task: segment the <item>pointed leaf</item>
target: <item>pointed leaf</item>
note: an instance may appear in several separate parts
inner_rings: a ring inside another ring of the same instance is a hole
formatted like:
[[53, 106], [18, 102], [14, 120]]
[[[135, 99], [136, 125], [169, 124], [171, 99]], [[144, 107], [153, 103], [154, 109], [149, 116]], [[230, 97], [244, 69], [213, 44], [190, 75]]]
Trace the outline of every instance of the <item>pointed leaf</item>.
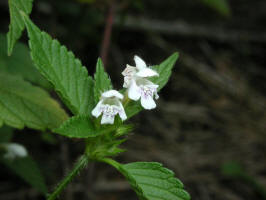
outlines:
[[165, 86], [168, 81], [170, 77], [172, 72], [172, 68], [173, 68], [179, 56], [180, 55], [176, 52], [169, 57], [159, 65], [155, 66], [153, 66], [153, 69], [157, 71], [159, 74], [159, 76], [158, 77], [154, 77], [150, 80], [154, 83], [159, 85], [158, 91], [159, 91]]
[[6, 55], [7, 43], [6, 37], [2, 34], [0, 34], [0, 72], [11, 73], [9, 74], [20, 76], [24, 79], [30, 82], [48, 89], [52, 86], [42, 77], [42, 76], [35, 67], [30, 57], [29, 48], [28, 50], [27, 46], [19, 42], [17, 44], [14, 48], [13, 52], [11, 56]]
[[140, 199], [145, 200], [190, 200], [190, 195], [183, 189], [183, 185], [180, 180], [174, 177], [175, 174], [170, 170], [162, 166], [162, 164], [155, 162], [137, 162], [133, 163], [126, 164], [118, 166], [118, 169], [128, 180]]
[[99, 100], [101, 96], [101, 92], [102, 93], [106, 91], [112, 89], [112, 86], [111, 81], [107, 73], [105, 72], [103, 64], [100, 58], [99, 58], [97, 62], [95, 75], [94, 76], [95, 81], [94, 94], [95, 103], [97, 103]]
[[27, 156], [28, 157], [21, 158], [17, 158], [13, 160], [3, 159], [5, 158], [0, 159], [2, 162], [4, 164], [16, 174], [19, 176], [28, 183], [44, 194], [48, 193], [47, 192], [47, 188], [44, 179], [40, 170], [37, 164], [31, 157]]
[[21, 15], [20, 16], [20, 11], [22, 11], [26, 14], [29, 15], [31, 12], [32, 8], [33, 0], [8, 0], [9, 5], [10, 19], [9, 31], [7, 35], [8, 41], [8, 55], [11, 55], [13, 48], [16, 42], [20, 37], [25, 27], [24, 22]]
[[57, 102], [51, 98], [50, 98], [49, 94], [42, 89], [34, 86], [18, 77], [5, 74], [0, 74], [0, 121], [4, 121], [8, 125], [17, 128], [22, 128], [26, 126], [30, 128], [43, 130], [47, 128], [52, 129], [58, 127], [63, 121], [67, 119], [67, 116], [63, 109], [59, 106]]
[[38, 69], [44, 76], [47, 79], [54, 85], [55, 89], [59, 94], [59, 95], [69, 108], [74, 114], [83, 114], [90, 115], [92, 109], [94, 105], [93, 100], [93, 82], [92, 78], [88, 76], [87, 69], [81, 64], [80, 60], [76, 59], [72, 52], [68, 51], [66, 47], [61, 45], [57, 40], [53, 40], [47, 33], [40, 31], [38, 27], [34, 25], [28, 17], [24, 15], [24, 18], [29, 37], [30, 38], [29, 43], [33, 60], [35, 64]]
[[98, 135], [106, 133], [110, 131], [115, 130], [115, 128], [114, 126], [110, 126], [100, 129], [99, 130], [95, 128], [93, 123], [89, 117], [87, 116], [74, 116], [66, 121], [58, 128], [54, 130], [54, 132], [67, 137], [74, 138], [85, 138], [98, 136]]

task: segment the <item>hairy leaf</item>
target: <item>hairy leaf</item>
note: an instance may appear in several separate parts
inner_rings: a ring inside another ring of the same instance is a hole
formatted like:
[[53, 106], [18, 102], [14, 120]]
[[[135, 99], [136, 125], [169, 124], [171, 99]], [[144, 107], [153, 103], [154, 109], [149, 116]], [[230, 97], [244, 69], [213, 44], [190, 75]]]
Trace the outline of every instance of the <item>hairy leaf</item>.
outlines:
[[97, 129], [95, 128], [93, 123], [89, 117], [87, 116], [74, 116], [66, 121], [58, 128], [53, 131], [58, 134], [72, 138], [86, 138], [93, 137], [106, 133], [110, 131], [115, 130], [116, 127], [115, 126], [111, 126], [105, 127], [101, 129]]
[[22, 11], [26, 14], [29, 15], [31, 12], [32, 8], [33, 0], [8, 0], [9, 5], [10, 19], [9, 31], [7, 35], [8, 41], [8, 55], [11, 55], [13, 48], [16, 42], [20, 37], [25, 27], [24, 22], [21, 15], [20, 16], [20, 11]]
[[51, 98], [50, 98], [49, 94], [40, 88], [34, 86], [18, 77], [5, 74], [0, 74], [0, 121], [4, 122], [8, 125], [17, 128], [22, 128], [26, 126], [30, 128], [43, 130], [47, 128], [52, 129], [58, 127], [65, 119], [66, 121], [67, 116], [63, 109], [61, 109], [57, 102]]
[[[154, 83], [159, 85], [158, 91], [160, 91], [166, 84], [171, 76], [172, 70], [179, 56], [179, 54], [178, 53], [174, 53], [159, 65], [156, 65], [152, 67], [152, 68], [160, 74], [158, 75], [160, 76], [151, 78], [151, 81]], [[142, 110], [143, 110], [143, 108], [140, 103], [139, 101], [131, 101], [126, 105], [125, 109], [128, 119], [136, 114]]]
[[102, 93], [106, 91], [112, 89], [112, 86], [111, 81], [107, 73], [105, 72], [103, 64], [100, 58], [99, 58], [97, 62], [95, 75], [94, 76], [95, 81], [94, 94], [95, 103], [97, 103], [99, 100], [101, 96], [101, 92]]
[[44, 179], [40, 170], [37, 164], [31, 157], [27, 156], [28, 157], [21, 158], [17, 158], [13, 160], [3, 159], [5, 158], [0, 159], [2, 162], [4, 164], [16, 174], [19, 176], [28, 183], [44, 194], [48, 193], [47, 192], [47, 188]]
[[81, 63], [78, 59], [76, 59], [73, 53], [67, 50], [66, 46], [61, 46], [57, 40], [53, 40], [47, 33], [40, 31], [38, 27], [34, 25], [28, 17], [24, 15], [24, 18], [29, 37], [30, 38], [29, 43], [33, 60], [36, 66], [41, 73], [54, 85], [55, 89], [59, 94], [62, 99], [74, 114], [83, 114], [90, 115], [92, 109], [94, 105], [93, 102], [93, 82], [92, 78], [88, 76], [87, 70]]
[[162, 164], [155, 162], [136, 162], [122, 165], [118, 168], [121, 172], [128, 180], [140, 199], [145, 200], [190, 200], [190, 195], [183, 189], [183, 185], [180, 180], [174, 177], [174, 173], [170, 170], [162, 166]]
[[32, 61], [30, 57], [29, 50], [26, 45], [23, 44], [18, 42], [16, 46], [14, 48], [13, 52], [11, 56], [6, 55], [7, 43], [6, 37], [2, 34], [0, 34], [0, 73], [3, 72], [9, 73], [13, 75], [21, 76], [22, 78], [35, 84], [43, 87], [48, 89], [50, 88], [50, 84], [45, 80], [34, 66]]

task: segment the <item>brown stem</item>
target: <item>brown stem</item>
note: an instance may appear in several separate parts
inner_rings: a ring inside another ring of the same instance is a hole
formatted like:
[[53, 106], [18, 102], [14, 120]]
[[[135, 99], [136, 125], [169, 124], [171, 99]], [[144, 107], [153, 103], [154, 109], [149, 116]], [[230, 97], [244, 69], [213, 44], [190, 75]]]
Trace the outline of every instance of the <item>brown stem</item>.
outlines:
[[106, 66], [108, 54], [110, 42], [112, 30], [114, 16], [115, 14], [115, 1], [114, 1], [110, 4], [106, 22], [104, 33], [102, 45], [101, 49], [101, 53], [100, 53], [104, 66]]

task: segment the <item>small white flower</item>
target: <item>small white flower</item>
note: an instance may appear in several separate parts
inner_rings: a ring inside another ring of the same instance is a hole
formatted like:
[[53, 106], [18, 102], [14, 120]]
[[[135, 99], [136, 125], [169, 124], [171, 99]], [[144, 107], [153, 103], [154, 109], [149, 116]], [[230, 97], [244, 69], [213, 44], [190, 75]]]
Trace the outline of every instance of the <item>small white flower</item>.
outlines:
[[12, 160], [18, 157], [26, 157], [28, 155], [27, 151], [24, 146], [21, 145], [16, 143], [4, 143], [6, 144], [2, 144], [2, 145], [6, 151], [5, 155], [4, 153], [4, 158]]
[[128, 97], [133, 100], [138, 101], [141, 97], [141, 105], [146, 109], [151, 110], [149, 109], [154, 109], [156, 106], [155, 102], [153, 98], [158, 99], [159, 97], [157, 93], [157, 89], [159, 86], [155, 84], [148, 80], [147, 79], [148, 77], [159, 76], [159, 74], [155, 71], [148, 67], [147, 66], [145, 62], [139, 57], [138, 56], [134, 56], [135, 64], [136, 62], [136, 67], [131, 66], [127, 65], [126, 69], [121, 73], [124, 77], [124, 83], [123, 87], [128, 88]]
[[136, 101], [140, 99], [141, 97], [141, 104], [143, 107], [144, 108], [150, 110], [150, 109], [154, 109], [156, 106], [155, 102], [153, 98], [158, 99], [159, 97], [157, 93], [157, 89], [159, 86], [144, 78], [136, 78], [132, 80], [128, 90], [128, 97], [131, 99]]
[[123, 121], [128, 118], [127, 117], [125, 111], [121, 102], [119, 101], [123, 99], [123, 95], [117, 91], [115, 90], [110, 90], [103, 93], [102, 92], [101, 98], [97, 105], [96, 106], [92, 111], [92, 115], [96, 117], [97, 118], [102, 114], [101, 124], [113, 124], [114, 122], [115, 115], [119, 114], [120, 117]]
[[135, 60], [136, 67], [130, 66], [131, 65], [127, 65], [126, 69], [122, 72], [122, 74], [124, 77], [124, 83], [123, 87], [128, 88], [132, 79], [137, 76], [138, 77], [148, 78], [147, 77], [159, 76], [159, 74], [155, 71], [148, 67], [147, 66], [145, 62], [139, 57], [138, 56], [134, 56], [134, 62]]

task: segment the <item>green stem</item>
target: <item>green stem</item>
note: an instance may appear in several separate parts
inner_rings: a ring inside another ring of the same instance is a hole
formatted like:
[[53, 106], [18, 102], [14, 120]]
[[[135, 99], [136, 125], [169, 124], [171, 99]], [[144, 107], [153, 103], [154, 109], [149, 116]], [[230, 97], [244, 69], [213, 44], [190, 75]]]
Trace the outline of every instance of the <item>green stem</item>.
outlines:
[[98, 161], [103, 162], [104, 162], [110, 165], [111, 165], [119, 171], [121, 170], [119, 170], [121, 165], [121, 164], [114, 160], [109, 158], [103, 158]]
[[83, 168], [85, 168], [89, 161], [89, 160], [88, 156], [84, 155], [83, 154], [75, 165], [73, 170], [62, 180], [56, 188], [53, 193], [48, 196], [47, 200], [53, 200], [57, 199], [57, 198], [65, 188], [73, 179]]

